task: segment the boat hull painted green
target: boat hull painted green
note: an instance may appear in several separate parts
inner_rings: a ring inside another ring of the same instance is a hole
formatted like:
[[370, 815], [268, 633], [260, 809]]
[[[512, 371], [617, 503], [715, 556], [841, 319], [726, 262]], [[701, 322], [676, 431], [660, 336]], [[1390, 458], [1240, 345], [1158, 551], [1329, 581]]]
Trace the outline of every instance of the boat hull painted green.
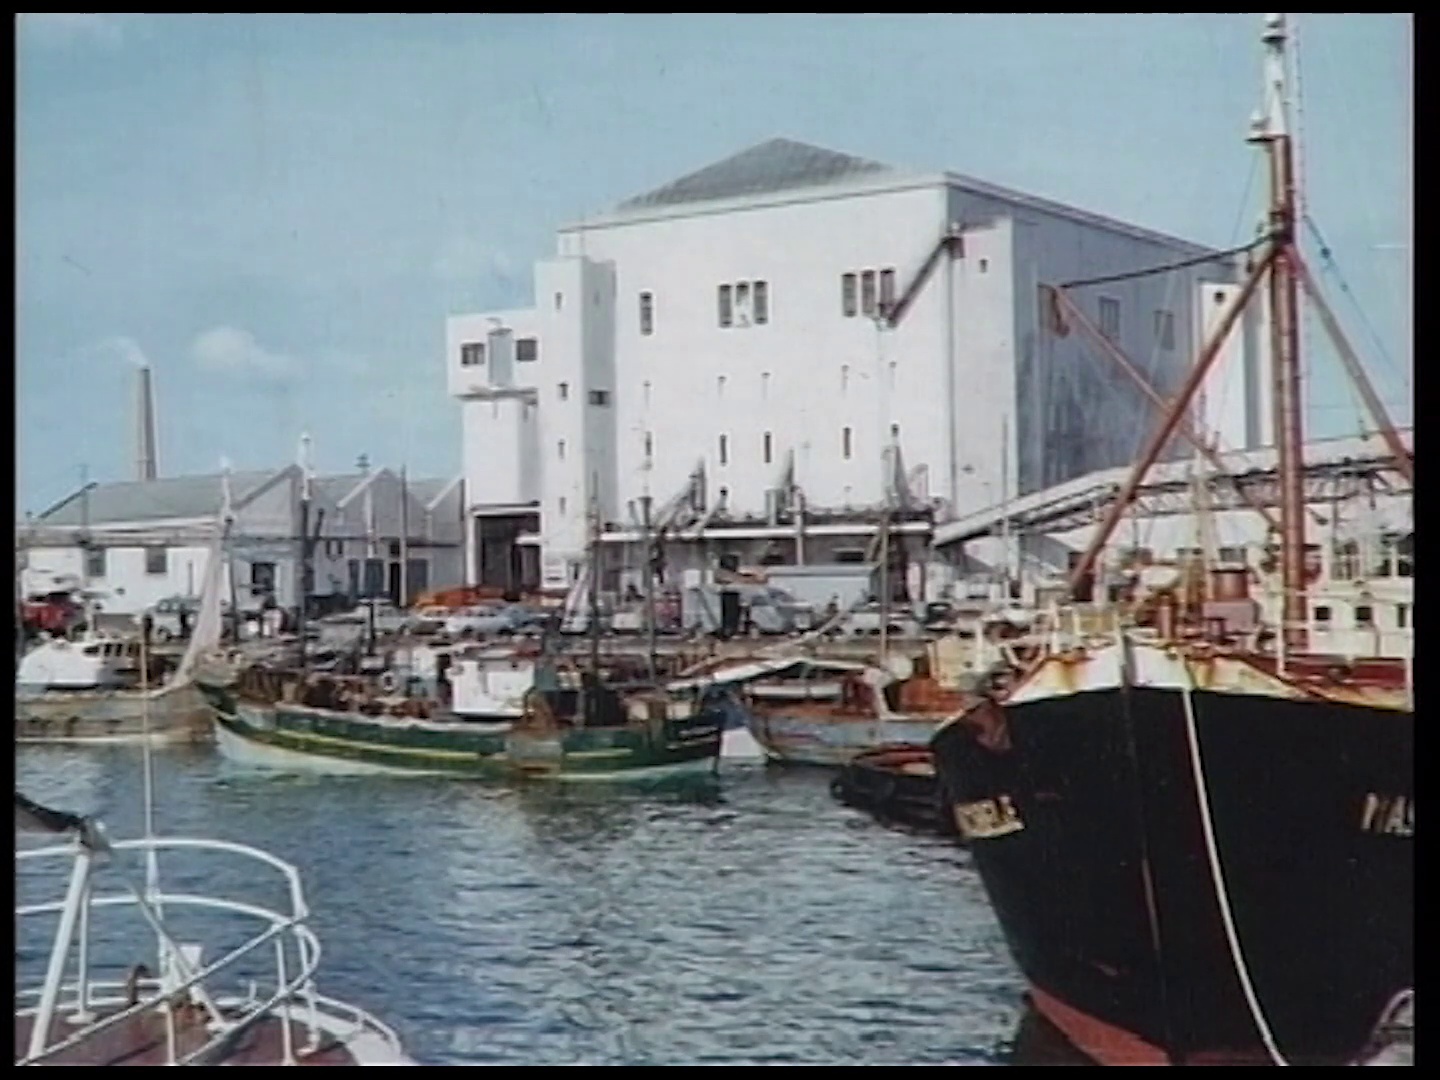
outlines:
[[540, 778], [559, 780], [598, 780], [651, 779], [673, 774], [713, 771], [718, 763], [723, 723], [722, 711], [709, 703], [689, 717], [638, 721], [615, 727], [562, 727], [554, 732], [528, 731], [500, 724], [377, 717], [289, 704], [263, 704], [240, 698], [227, 688], [204, 687], [215, 717], [217, 744], [224, 755], [241, 763], [275, 768], [370, 773], [376, 772], [466, 776], [482, 779]]

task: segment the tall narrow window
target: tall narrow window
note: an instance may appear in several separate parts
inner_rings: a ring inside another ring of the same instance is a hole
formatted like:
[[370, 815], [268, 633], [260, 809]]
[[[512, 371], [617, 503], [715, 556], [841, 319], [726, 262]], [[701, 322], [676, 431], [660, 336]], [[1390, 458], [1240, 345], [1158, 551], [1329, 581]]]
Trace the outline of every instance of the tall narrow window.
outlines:
[[653, 456], [653, 433], [647, 432], [644, 436], [643, 446], [644, 448], [644, 456], [648, 465]]
[[560, 382], [557, 386], [558, 397], [562, 401], [568, 400], [568, 391], [569, 387], [567, 382]]
[[850, 370], [849, 365], [841, 365], [840, 374], [841, 389], [843, 394], [848, 390], [849, 374]]
[[876, 312], [876, 276], [874, 270], [864, 270], [861, 276], [861, 312], [867, 316], [873, 316]]
[[741, 325], [746, 325], [751, 315], [750, 298], [750, 287], [748, 282], [740, 282], [735, 285], [734, 289], [736, 316], [736, 321]]
[[852, 455], [853, 443], [852, 429], [849, 427], [842, 428], [842, 454], [845, 459], [850, 459]]
[[559, 496], [557, 503], [558, 513], [562, 516], [566, 514], [567, 508], [567, 500], [565, 496]]
[[566, 453], [566, 443], [564, 439], [559, 439], [557, 445], [557, 455], [559, 460], [564, 461]]
[[896, 299], [895, 288], [895, 269], [887, 268], [880, 272], [879, 283], [879, 312], [883, 315], [889, 313], [893, 307]]
[[731, 284], [721, 284], [718, 290], [718, 310], [719, 326], [724, 327], [731, 327], [733, 320], [732, 289]]
[[640, 333], [647, 336], [653, 334], [653, 294], [649, 292], [641, 292], [639, 296], [639, 317]]
[[1155, 336], [1159, 347], [1167, 351], [1175, 349], [1175, 325], [1174, 312], [1167, 310], [1156, 310], [1155, 315]]
[[770, 372], [763, 372], [761, 375], [761, 393], [762, 399], [768, 399], [768, 391], [770, 383]]
[[107, 574], [107, 549], [95, 547], [86, 549], [85, 558], [86, 576], [93, 579], [104, 578]]
[[845, 317], [854, 317], [857, 312], [857, 279], [855, 273], [844, 273], [842, 277], [842, 312]]
[[717, 390], [717, 398], [723, 398], [727, 380], [725, 375], [719, 375], [716, 380]]
[[772, 434], [768, 431], [763, 434], [763, 462], [766, 464], [772, 464]]
[[1117, 340], [1120, 335], [1120, 306], [1118, 300], [1103, 296], [1099, 301], [1099, 324], [1101, 333], [1112, 340]]
[[718, 460], [720, 465], [724, 465], [728, 464], [728, 436], [721, 434], [718, 440]]
[[753, 307], [754, 321], [758, 326], [768, 323], [768, 284], [764, 281], [755, 281], [753, 287]]
[[642, 385], [643, 402], [645, 407], [649, 408], [651, 397], [651, 384], [649, 380], [645, 380]]
[[145, 548], [145, 572], [150, 575], [163, 575], [167, 573], [168, 567], [168, 549], [162, 546], [153, 546]]

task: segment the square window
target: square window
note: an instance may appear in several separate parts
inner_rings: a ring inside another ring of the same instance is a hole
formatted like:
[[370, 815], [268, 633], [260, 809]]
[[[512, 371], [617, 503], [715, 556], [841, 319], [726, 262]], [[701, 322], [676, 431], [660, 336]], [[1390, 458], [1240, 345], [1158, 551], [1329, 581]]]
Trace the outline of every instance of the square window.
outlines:
[[1372, 606], [1367, 605], [1358, 605], [1355, 609], [1355, 618], [1357, 626], [1372, 626], [1374, 623], [1374, 615]]
[[481, 343], [466, 343], [461, 346], [460, 354], [461, 365], [466, 367], [483, 365], [485, 358], [485, 345]]
[[609, 392], [604, 390], [591, 390], [588, 396], [589, 403], [593, 406], [607, 406], [609, 403]]
[[515, 340], [515, 356], [516, 362], [533, 362], [538, 360], [538, 342], [536, 338], [528, 337]]
[[164, 547], [155, 546], [145, 548], [145, 572], [150, 575], [163, 575], [167, 573], [168, 567], [168, 550]]

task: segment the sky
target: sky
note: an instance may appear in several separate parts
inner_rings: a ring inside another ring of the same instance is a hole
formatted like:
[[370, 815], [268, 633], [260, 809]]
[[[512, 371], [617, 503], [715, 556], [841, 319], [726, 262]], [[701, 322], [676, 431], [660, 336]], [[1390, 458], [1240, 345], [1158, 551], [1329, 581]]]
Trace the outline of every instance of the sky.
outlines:
[[[308, 431], [317, 470], [350, 471], [359, 456], [421, 476], [448, 477], [460, 471], [460, 408], [444, 388], [445, 316], [529, 304], [533, 261], [553, 253], [555, 229], [776, 135], [916, 170], [948, 169], [1215, 246], [1230, 246], [1253, 231], [1264, 181], [1244, 134], [1261, 98], [1259, 15], [153, 15], [23, 14], [17, 32], [17, 509], [39, 512], [89, 478], [118, 481], [134, 476], [134, 368], [147, 361], [155, 372], [161, 475], [284, 466]], [[1397, 421], [1411, 416], [1411, 16], [1351, 14], [1292, 19], [1298, 47], [1300, 167], [1307, 211], [1332, 255], [1333, 269], [1308, 229], [1305, 243], [1323, 286]], [[1309, 399], [1312, 434], [1356, 434], [1361, 410], [1327, 353], [1315, 350]]]

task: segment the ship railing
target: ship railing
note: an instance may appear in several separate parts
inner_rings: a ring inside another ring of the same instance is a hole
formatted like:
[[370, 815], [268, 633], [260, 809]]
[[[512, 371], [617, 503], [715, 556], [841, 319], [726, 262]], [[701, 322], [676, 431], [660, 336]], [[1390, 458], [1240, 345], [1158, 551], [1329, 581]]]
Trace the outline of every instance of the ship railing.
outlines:
[[[64, 861], [75, 863], [65, 899], [16, 906], [17, 938], [24, 919], [59, 915], [45, 982], [38, 988], [17, 988], [16, 1015], [33, 1018], [28, 1048], [16, 1065], [42, 1064], [150, 1010], [160, 1010], [166, 1017], [166, 1065], [203, 1064], [246, 1027], [272, 1016], [280, 1020], [282, 1064], [296, 1064], [296, 1026], [304, 1032], [307, 1051], [317, 1048], [325, 1036], [320, 1020], [349, 1022], [372, 1032], [398, 1054], [401, 1042], [393, 1030], [365, 1010], [318, 994], [313, 983], [322, 952], [318, 938], [304, 923], [310, 916], [297, 867], [261, 850], [233, 842], [191, 838], [159, 837], [108, 842], [104, 852], [136, 852], [154, 860], [162, 850], [234, 855], [263, 864], [279, 874], [288, 894], [288, 910], [197, 893], [164, 891], [157, 884], [143, 888], [127, 882], [124, 891], [99, 893], [94, 878], [97, 854], [79, 842], [16, 851], [18, 886], [21, 866]], [[95, 910], [137, 908], [159, 938], [161, 977], [124, 982], [93, 978], [90, 965], [91, 915]], [[224, 913], [258, 922], [263, 928], [213, 962], [197, 967], [193, 955], [172, 937], [161, 913], [168, 907]], [[259, 956], [267, 947], [274, 950], [273, 990], [263, 996], [252, 978], [245, 998], [226, 996], [220, 1008], [205, 987], [217, 974], [234, 974], [245, 960]], [[207, 1012], [209, 1040], [182, 1055], [178, 1053], [175, 1003], [188, 997]], [[54, 1043], [47, 1042], [55, 1017], [64, 1013], [79, 1027]], [[65, 979], [72, 947], [76, 958], [73, 979]]]

